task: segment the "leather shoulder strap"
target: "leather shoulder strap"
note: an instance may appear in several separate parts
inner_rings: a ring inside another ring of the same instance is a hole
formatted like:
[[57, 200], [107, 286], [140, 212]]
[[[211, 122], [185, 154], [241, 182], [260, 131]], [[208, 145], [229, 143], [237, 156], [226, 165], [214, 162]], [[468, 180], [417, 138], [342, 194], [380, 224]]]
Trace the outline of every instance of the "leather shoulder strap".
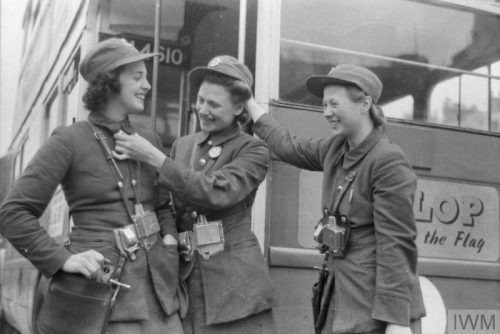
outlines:
[[344, 183], [340, 186], [338, 187], [338, 191], [339, 193], [335, 196], [335, 200], [332, 208], [332, 212], [337, 212], [339, 206], [342, 199], [347, 191], [351, 185], [357, 173], [357, 170], [353, 170], [348, 173], [344, 179]]
[[131, 209], [127, 203], [127, 197], [125, 193], [124, 186], [124, 177], [112, 153], [111, 149], [106, 141], [106, 137], [104, 132], [97, 128], [94, 124], [87, 120], [87, 124], [94, 133], [95, 138], [97, 139], [101, 146], [104, 154], [109, 164], [114, 176], [117, 183], [124, 206], [132, 222], [133, 220], [133, 214]]

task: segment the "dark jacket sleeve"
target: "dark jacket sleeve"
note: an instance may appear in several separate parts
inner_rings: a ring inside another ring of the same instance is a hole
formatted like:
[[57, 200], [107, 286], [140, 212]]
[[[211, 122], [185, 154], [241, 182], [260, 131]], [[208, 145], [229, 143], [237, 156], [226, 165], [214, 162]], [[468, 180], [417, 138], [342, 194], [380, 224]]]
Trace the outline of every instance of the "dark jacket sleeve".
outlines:
[[418, 253], [415, 241], [416, 235], [416, 228], [413, 213], [413, 202], [416, 185], [416, 177], [402, 153], [393, 149], [389, 154], [382, 154], [374, 166], [373, 178], [374, 222], [376, 237], [376, 284], [372, 318], [391, 323], [409, 326], [410, 320], [410, 309], [413, 280], [416, 274], [416, 269]]
[[[162, 187], [157, 186], [156, 188], [158, 199], [156, 209], [157, 214], [160, 227], [160, 233], [162, 237], [168, 234], [173, 235], [177, 240], [178, 234], [176, 224], [173, 214], [173, 209], [171, 205], [170, 199], [170, 192], [166, 189]], [[155, 133], [155, 140], [157, 148], [162, 149], [162, 143], [159, 135]]]
[[324, 158], [328, 147], [327, 140], [323, 139], [316, 140], [312, 139], [299, 138], [292, 135], [288, 129], [278, 123], [268, 115], [264, 113], [253, 126], [253, 131], [268, 144], [272, 152], [278, 156], [280, 160], [300, 168], [316, 171], [322, 170]]
[[257, 139], [247, 141], [237, 152], [233, 152], [234, 158], [229, 162], [207, 175], [199, 171], [194, 171], [170, 158], [166, 158], [160, 170], [160, 183], [177, 196], [194, 202], [197, 206], [216, 210], [228, 208], [240, 202], [256, 190], [265, 177], [267, 172], [269, 161], [269, 152], [265, 143]]
[[71, 165], [73, 149], [67, 133], [63, 128], [57, 128], [45, 145], [41, 147], [27, 167], [21, 177], [17, 180], [0, 208], [0, 233], [45, 276], [49, 277], [59, 270], [69, 257], [71, 253], [54, 240], [40, 224], [38, 219], [43, 213], [50, 201], [53, 194], [57, 187], [62, 181]]
[[161, 187], [158, 187], [158, 198], [159, 196], [158, 204], [156, 210], [160, 226], [160, 233], [162, 237], [168, 234], [172, 234], [177, 240], [178, 234], [173, 213], [173, 209], [170, 204], [170, 193], [165, 189]]

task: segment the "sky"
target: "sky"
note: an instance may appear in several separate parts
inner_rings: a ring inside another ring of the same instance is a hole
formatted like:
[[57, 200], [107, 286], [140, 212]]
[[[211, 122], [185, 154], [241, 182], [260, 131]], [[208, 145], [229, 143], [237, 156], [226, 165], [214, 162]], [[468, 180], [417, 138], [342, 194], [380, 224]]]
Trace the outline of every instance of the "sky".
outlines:
[[22, 21], [27, 0], [0, 0], [0, 157], [6, 154], [11, 139], [12, 131], [13, 116], [15, 108], [15, 100], [20, 62], [23, 33], [22, 26]]

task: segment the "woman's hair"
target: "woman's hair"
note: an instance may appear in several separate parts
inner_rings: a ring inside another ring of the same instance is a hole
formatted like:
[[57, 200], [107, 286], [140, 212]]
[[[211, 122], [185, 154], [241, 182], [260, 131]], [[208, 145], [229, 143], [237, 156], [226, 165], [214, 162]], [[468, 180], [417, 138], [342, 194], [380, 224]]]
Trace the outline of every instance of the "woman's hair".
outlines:
[[[372, 101], [372, 103], [369, 110], [369, 114], [372, 121], [375, 127], [379, 127], [383, 125], [386, 121], [385, 117], [381, 108]], [[346, 87], [347, 89], [347, 94], [351, 101], [356, 102], [360, 102], [368, 95], [361, 90], [356, 86], [350, 85]]]
[[98, 73], [95, 78], [91, 81], [89, 83], [87, 90], [82, 99], [87, 109], [92, 112], [96, 111], [100, 111], [107, 103], [109, 97], [115, 94], [119, 94], [121, 89], [121, 85], [119, 81], [119, 75], [123, 70], [125, 66], [121, 66], [110, 72], [102, 73]]
[[[233, 104], [243, 104], [252, 97], [252, 93], [251, 89], [244, 81], [235, 79], [224, 75], [220, 75], [215, 73], [208, 73], [201, 82], [206, 82], [220, 85], [226, 88], [230, 94]], [[236, 116], [236, 120], [240, 123], [241, 126], [244, 131], [251, 134], [252, 120], [245, 108], [242, 113]]]

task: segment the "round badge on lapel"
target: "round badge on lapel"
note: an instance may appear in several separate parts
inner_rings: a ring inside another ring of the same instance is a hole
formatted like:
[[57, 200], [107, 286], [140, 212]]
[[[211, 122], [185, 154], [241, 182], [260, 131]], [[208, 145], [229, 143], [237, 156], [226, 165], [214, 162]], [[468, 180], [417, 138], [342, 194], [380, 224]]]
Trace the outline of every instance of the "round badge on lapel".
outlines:
[[215, 159], [221, 154], [222, 150], [221, 146], [214, 146], [208, 151], [208, 155], [211, 159]]

